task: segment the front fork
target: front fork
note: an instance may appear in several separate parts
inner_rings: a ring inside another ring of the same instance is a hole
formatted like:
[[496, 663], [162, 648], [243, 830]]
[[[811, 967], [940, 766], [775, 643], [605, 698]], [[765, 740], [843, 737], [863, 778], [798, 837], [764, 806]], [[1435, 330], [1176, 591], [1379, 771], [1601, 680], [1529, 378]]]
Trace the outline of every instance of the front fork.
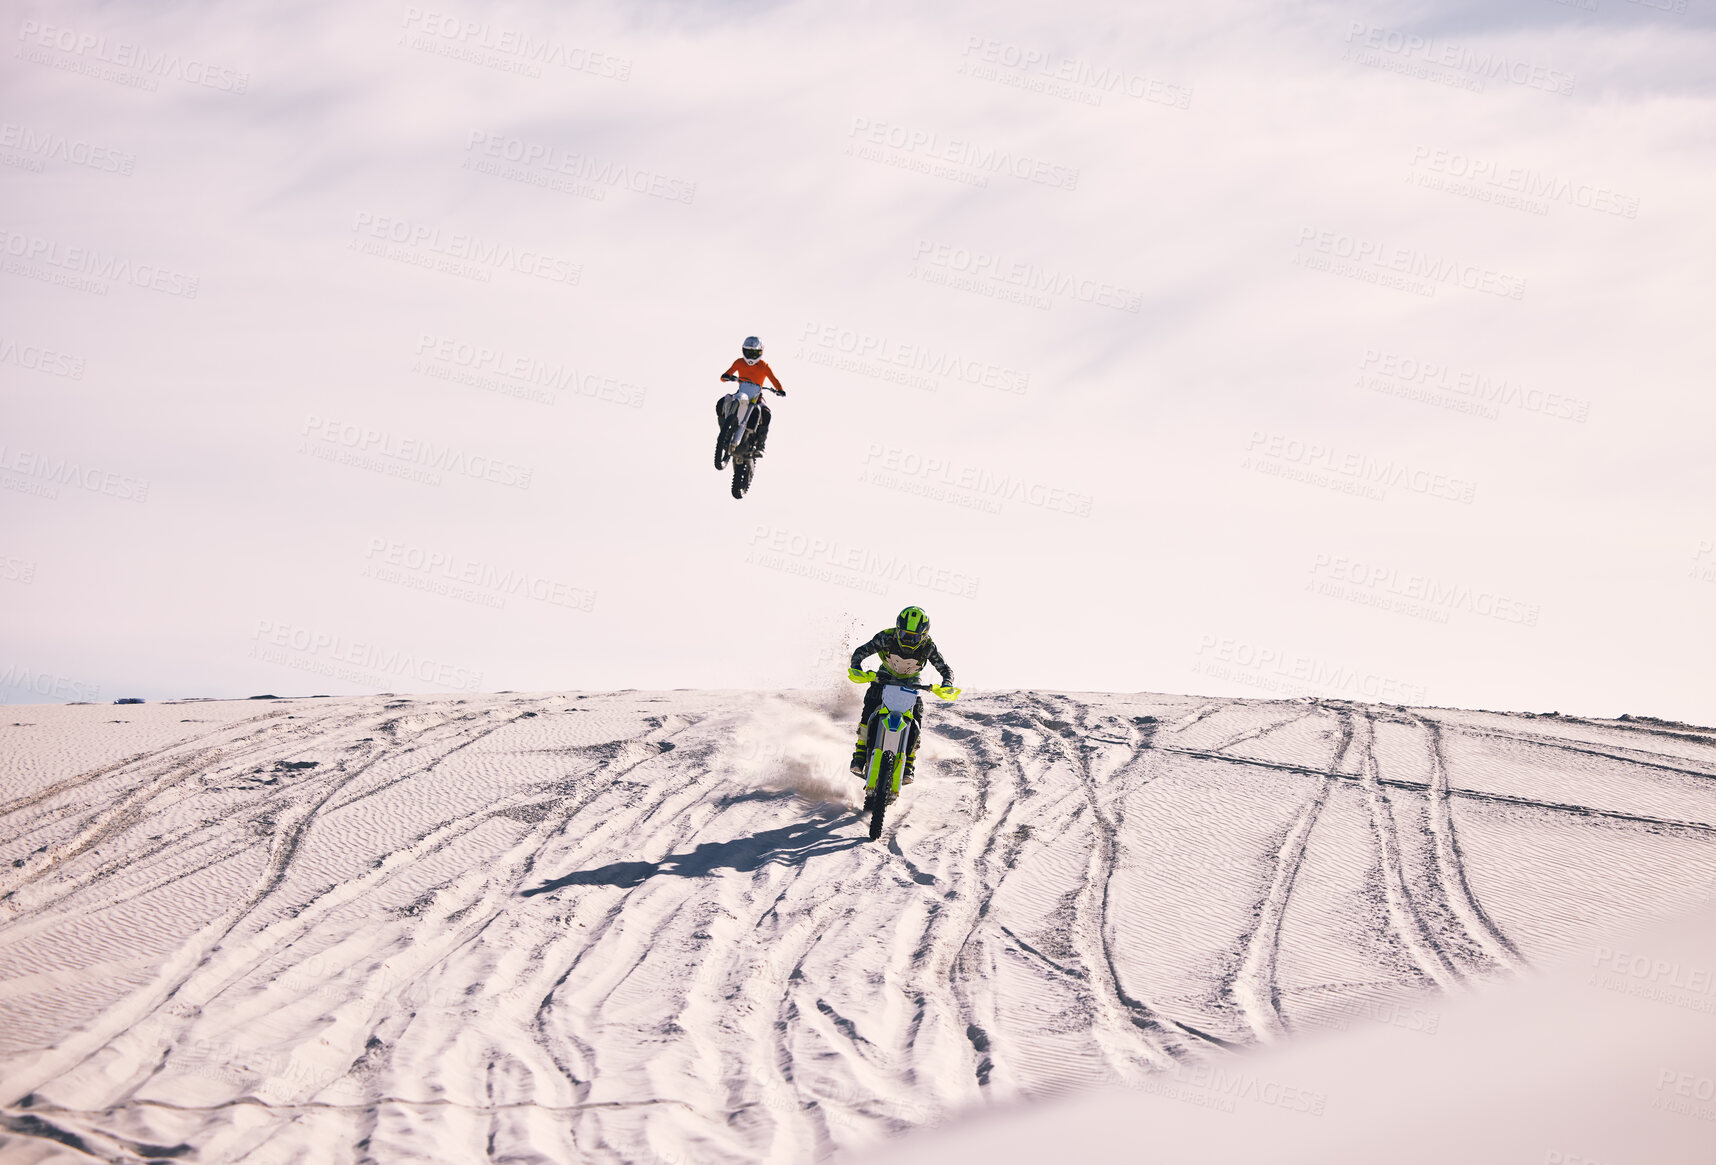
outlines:
[[[909, 720], [901, 739], [902, 747], [894, 753], [888, 753], [876, 745], [883, 730], [879, 719], [873, 718], [869, 735], [869, 752], [866, 770], [866, 793], [873, 793], [884, 779], [888, 782], [890, 799], [897, 798], [900, 791], [905, 765], [914, 745], [917, 728], [915, 720]], [[884, 758], [891, 756], [893, 761], [888, 774], [882, 771]], [[877, 717], [886, 713], [878, 712]]]

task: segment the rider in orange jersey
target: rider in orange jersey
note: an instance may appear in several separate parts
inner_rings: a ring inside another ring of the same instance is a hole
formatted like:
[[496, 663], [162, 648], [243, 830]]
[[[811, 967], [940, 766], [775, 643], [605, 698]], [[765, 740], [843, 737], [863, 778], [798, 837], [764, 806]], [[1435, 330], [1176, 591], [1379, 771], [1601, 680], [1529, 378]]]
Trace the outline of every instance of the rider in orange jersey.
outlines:
[[[768, 388], [768, 382], [773, 381], [773, 390], [784, 397], [785, 391], [778, 378], [767, 363], [762, 360], [763, 345], [757, 336], [747, 336], [742, 344], [741, 357], [735, 360], [721, 377], [724, 382], [742, 381], [763, 388]], [[757, 393], [757, 405], [762, 410], [751, 451], [752, 458], [761, 458], [772, 418], [771, 412], [761, 398], [761, 393]], [[716, 402], [717, 417], [724, 430], [729, 420], [733, 402], [733, 394], [726, 394]]]

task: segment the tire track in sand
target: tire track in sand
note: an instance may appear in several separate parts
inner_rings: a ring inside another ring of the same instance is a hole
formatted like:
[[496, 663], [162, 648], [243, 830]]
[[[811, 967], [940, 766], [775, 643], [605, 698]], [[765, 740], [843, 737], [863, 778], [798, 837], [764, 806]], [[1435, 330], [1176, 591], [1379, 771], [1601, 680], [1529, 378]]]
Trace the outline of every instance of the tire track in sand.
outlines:
[[1425, 734], [1431, 767], [1431, 776], [1428, 797], [1437, 874], [1446, 899], [1468, 934], [1494, 962], [1516, 975], [1523, 973], [1527, 965], [1519, 951], [1482, 909], [1470, 887], [1452, 818], [1450, 789], [1439, 723], [1425, 718], [1415, 718]]
[[[1325, 802], [1333, 777], [1326, 772], [1316, 774], [1313, 788], [1287, 832], [1278, 851], [1271, 883], [1258, 907], [1257, 920], [1246, 941], [1239, 968], [1228, 992], [1260, 1042], [1273, 1043], [1287, 1033], [1280, 1011], [1276, 980], [1276, 960], [1282, 920], [1311, 832]], [[1328, 770], [1340, 770], [1353, 740], [1353, 725], [1350, 714], [1335, 708], [1342, 729]]]
[[149, 761], [168, 758], [187, 747], [201, 746], [204, 750], [214, 747], [208, 742], [252, 726], [286, 716], [284, 711], [272, 710], [262, 714], [227, 724], [205, 734], [195, 735], [100, 766], [63, 779], [9, 802], [0, 803], [0, 819], [4, 819], [22, 810], [70, 791], [79, 789], [100, 778], [120, 773], [133, 766], [140, 766]]
[[1369, 813], [1372, 837], [1377, 849], [1381, 870], [1385, 907], [1390, 926], [1421, 973], [1445, 991], [1461, 983], [1461, 974], [1435, 937], [1434, 932], [1413, 900], [1406, 883], [1392, 808], [1380, 782], [1379, 764], [1376, 755], [1374, 722], [1368, 712], [1363, 712], [1361, 721], [1364, 738], [1361, 762], [1361, 783]]
[[[67, 874], [64, 868], [74, 860], [148, 817], [198, 797], [222, 771], [236, 772], [251, 767], [258, 751], [271, 745], [291, 745], [296, 737], [309, 734], [325, 752], [329, 740], [364, 723], [364, 718], [341, 709], [296, 730], [277, 723], [250, 734], [250, 738], [219, 747], [195, 748], [185, 759], [169, 758], [169, 767], [151, 774], [140, 772], [143, 783], [120, 797], [120, 803], [92, 814], [71, 841], [47, 847], [39, 864], [19, 870], [24, 876], [7, 902], [16, 919], [0, 926], [8, 943], [45, 928], [64, 924], [54, 911], [76, 894], [110, 877], [122, 868], [131, 873], [160, 855], [182, 856], [182, 843], [205, 834], [203, 845], [217, 846], [229, 839], [222, 827], [243, 819], [260, 819], [300, 795], [303, 788], [340, 771], [333, 767], [289, 785], [255, 788], [255, 798], [220, 808], [211, 816], [167, 829], [151, 843], [112, 858], [93, 868]], [[244, 835], [238, 845], [208, 858], [192, 870], [177, 870], [103, 903], [104, 909], [150, 894], [196, 871], [232, 858], [250, 847], [255, 838]], [[191, 785], [186, 778], [195, 775], [203, 789]], [[269, 750], [275, 763], [286, 758]], [[82, 808], [74, 806], [68, 817]]]
[[[1171, 1068], [1184, 1045], [1168, 1033], [1178, 1027], [1156, 1013], [1147, 1003], [1132, 996], [1122, 984], [1116, 963], [1110, 905], [1124, 811], [1121, 797], [1112, 812], [1105, 804], [1104, 787], [1098, 786], [1086, 750], [1067, 737], [1070, 724], [1091, 718], [1091, 709], [1068, 696], [1038, 697], [1036, 703], [1046, 715], [1038, 718], [1047, 736], [1074, 772], [1091, 817], [1095, 841], [1084, 882], [1075, 899], [1074, 947], [1090, 974], [1088, 983], [1102, 1021], [1097, 1036], [1122, 1080], [1137, 1082], [1146, 1071]], [[1107, 788], [1125, 791], [1111, 779]]]
[[1221, 742], [1206, 746], [1208, 752], [1220, 753], [1238, 744], [1246, 742], [1299, 722], [1316, 714], [1317, 708], [1313, 705], [1303, 705], [1287, 716], [1243, 731]]
[[[373, 759], [348, 772], [332, 773], [326, 787], [282, 814], [269, 837], [263, 868], [246, 892], [182, 943], [161, 965], [154, 979], [74, 1035], [37, 1055], [0, 1083], [0, 1105], [12, 1105], [53, 1081], [108, 1097], [126, 1078], [152, 1070], [186, 1014], [191, 1014], [269, 953], [304, 931], [333, 904], [351, 899], [363, 885], [407, 862], [424, 843], [396, 853], [365, 875], [336, 887], [301, 913], [264, 928], [232, 949], [221, 950], [223, 943], [279, 885], [294, 854], [321, 807], [366, 771]], [[87, 1062], [105, 1049], [110, 1049], [109, 1063], [102, 1070]], [[170, 1003], [181, 1013], [176, 1024], [158, 1014]], [[454, 751], [474, 742], [474, 736], [454, 745]], [[78, 1107], [100, 1107], [91, 1102]]]
[[[788, 897], [815, 904], [770, 945], [772, 962], [783, 943], [793, 955], [768, 1035], [763, 1103], [775, 1109], [793, 1105], [814, 1152], [824, 1154], [857, 1131], [899, 1129], [976, 1100], [989, 1081], [988, 1039], [974, 1005], [971, 982], [982, 979], [981, 953], [971, 948], [979, 938], [992, 889], [986, 873], [997, 830], [1014, 806], [1014, 797], [995, 797], [996, 766], [973, 762], [984, 740], [964, 707], [943, 709], [942, 745], [955, 755], [924, 766], [913, 794], [903, 798], [884, 835], [885, 849], [863, 841], [863, 815], [852, 817], [858, 843], [843, 856], [841, 873], [802, 871], [770, 908], [775, 914]], [[811, 968], [811, 954], [825, 941], [853, 941], [875, 931], [887, 934], [876, 975], [890, 1002], [859, 1025], [847, 1020], [818, 992], [824, 986], [851, 988], [843, 977], [827, 980], [829, 958]], [[934, 794], [956, 795], [966, 773], [977, 780], [976, 807], [968, 826], [957, 831], [913, 826], [913, 804]], [[829, 1064], [820, 1048], [832, 1050], [846, 1068], [845, 1082], [828, 1091]], [[800, 1160], [777, 1146], [768, 1160]], [[921, 841], [928, 853], [907, 853], [900, 840], [915, 848]], [[807, 1047], [812, 1059], [800, 1068]]]
[[[469, 1079], [445, 1076], [441, 1071], [449, 1062], [471, 1067], [484, 1058], [470, 1032], [455, 1028], [450, 1039], [412, 1009], [400, 1032], [383, 1042], [376, 1037], [392, 1016], [390, 996], [407, 1002], [417, 997], [417, 984], [474, 942], [515, 904], [518, 886], [552, 834], [616, 786], [594, 778], [618, 776], [662, 753], [630, 739], [620, 743], [584, 784], [584, 795], [563, 802], [553, 813], [527, 815], [533, 826], [476, 869], [434, 890], [427, 910], [414, 918], [412, 942], [354, 979], [354, 990], [326, 1009], [331, 1025], [318, 1025], [303, 1044], [322, 1068], [301, 1073], [286, 1092], [267, 1099], [287, 1120], [222, 1128], [207, 1145], [228, 1160], [243, 1158], [291, 1129], [294, 1112], [325, 1089], [350, 1088], [350, 1068], [376, 1050], [380, 1058], [362, 1091], [402, 1094], [413, 1084], [451, 1093], [458, 1109], [482, 1110], [479, 1094]], [[556, 799], [561, 780], [553, 792], [532, 786], [495, 801], [481, 813], [436, 827], [362, 876], [318, 897], [310, 908], [253, 936], [250, 962], [215, 987], [215, 994], [292, 943], [318, 919], [408, 872], [423, 859], [492, 821]], [[564, 1108], [575, 1120], [585, 1096], [533, 1042], [525, 1039], [511, 1054], [531, 1057], [522, 1066], [549, 1096], [545, 1108]], [[456, 721], [478, 720], [416, 774], [431, 770], [459, 751], [538, 712], [520, 704], [483, 718], [458, 715], [421, 727], [422, 736]], [[536, 1013], [526, 990], [499, 991], [490, 983], [490, 993], [502, 996], [494, 1010], [525, 1031]], [[366, 1118], [365, 1141], [373, 1136], [390, 1101], [354, 1105]], [[399, 1062], [407, 1034], [431, 1040], [432, 1047], [403, 1067]], [[236, 1031], [260, 1018], [251, 1003], [223, 1017]]]

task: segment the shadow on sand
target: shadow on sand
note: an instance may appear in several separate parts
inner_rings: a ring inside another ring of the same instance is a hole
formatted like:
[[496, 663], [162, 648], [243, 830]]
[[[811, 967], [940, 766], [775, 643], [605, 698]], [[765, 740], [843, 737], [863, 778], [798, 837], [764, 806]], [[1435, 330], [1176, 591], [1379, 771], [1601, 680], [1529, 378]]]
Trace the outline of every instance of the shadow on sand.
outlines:
[[571, 873], [521, 891], [521, 897], [552, 892], [568, 886], [604, 886], [633, 888], [654, 876], [705, 877], [719, 870], [753, 872], [769, 864], [801, 866], [814, 857], [835, 853], [868, 844], [864, 836], [841, 835], [836, 831], [854, 821], [850, 812], [823, 811], [808, 820], [727, 841], [701, 843], [688, 853], [669, 855], [659, 861], [616, 862], [597, 868]]

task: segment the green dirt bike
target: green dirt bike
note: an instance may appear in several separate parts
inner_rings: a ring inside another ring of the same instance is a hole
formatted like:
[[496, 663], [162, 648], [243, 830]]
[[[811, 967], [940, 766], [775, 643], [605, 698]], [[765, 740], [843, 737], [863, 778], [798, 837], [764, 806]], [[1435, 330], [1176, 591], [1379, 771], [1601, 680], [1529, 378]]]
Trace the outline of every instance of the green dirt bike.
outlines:
[[[898, 797], [907, 761], [913, 754], [920, 729], [915, 713], [919, 691], [928, 690], [950, 702], [959, 698], [960, 688], [902, 682], [884, 683], [881, 702], [867, 722], [865, 762], [866, 794], [863, 811], [870, 817], [869, 838], [876, 841], [881, 836], [886, 808]], [[862, 679], [853, 676], [855, 682], [874, 682], [877, 673], [865, 672]]]

